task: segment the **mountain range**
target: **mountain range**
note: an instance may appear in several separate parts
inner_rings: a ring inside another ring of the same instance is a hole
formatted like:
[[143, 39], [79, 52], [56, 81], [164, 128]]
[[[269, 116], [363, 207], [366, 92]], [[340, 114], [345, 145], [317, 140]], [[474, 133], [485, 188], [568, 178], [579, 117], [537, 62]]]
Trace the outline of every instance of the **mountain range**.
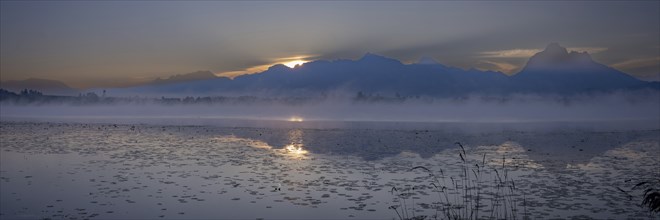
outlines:
[[125, 88], [105, 88], [109, 95], [148, 95], [161, 96], [212, 95], [300, 96], [312, 96], [338, 92], [373, 94], [388, 96], [416, 96], [447, 97], [474, 94], [502, 95], [516, 93], [557, 94], [563, 95], [590, 92], [652, 88], [660, 91], [660, 82], [651, 82], [643, 81], [617, 70], [594, 61], [587, 52], [570, 52], [556, 43], [551, 43], [542, 51], [532, 56], [521, 71], [511, 76], [498, 72], [473, 69], [468, 70], [442, 65], [431, 58], [425, 57], [412, 64], [404, 64], [395, 59], [369, 53], [357, 60], [317, 60], [290, 68], [281, 64], [274, 65], [262, 72], [230, 78], [217, 76], [209, 71], [201, 71], [173, 76], [165, 79], [157, 79], [145, 85]]
[[193, 81], [208, 80], [217, 78], [217, 77], [213, 72], [209, 71], [198, 71], [194, 72], [185, 74], [178, 74], [164, 79], [158, 78], [151, 82], [150, 84], [155, 85], [169, 84], [189, 81]]

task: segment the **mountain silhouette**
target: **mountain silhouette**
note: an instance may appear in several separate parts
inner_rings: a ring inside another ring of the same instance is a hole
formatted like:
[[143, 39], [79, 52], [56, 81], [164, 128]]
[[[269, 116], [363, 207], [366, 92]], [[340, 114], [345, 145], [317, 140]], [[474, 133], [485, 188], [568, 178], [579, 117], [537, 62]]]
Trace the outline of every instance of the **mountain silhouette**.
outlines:
[[117, 93], [186, 95], [257, 95], [280, 96], [308, 96], [321, 95], [338, 91], [353, 93], [359, 92], [387, 96], [416, 96], [449, 97], [461, 95], [478, 94], [496, 95], [518, 93], [565, 94], [599, 91], [610, 91], [622, 89], [635, 89], [649, 87], [660, 89], [660, 83], [651, 83], [639, 80], [627, 74], [596, 62], [585, 52], [570, 52], [556, 43], [551, 43], [542, 51], [532, 56], [522, 70], [513, 76], [508, 76], [500, 72], [471, 69], [467, 70], [442, 65], [431, 58], [423, 57], [418, 63], [404, 64], [397, 60], [372, 53], [368, 53], [356, 60], [318, 60], [291, 68], [281, 64], [275, 65], [260, 73], [239, 76], [232, 79], [224, 77], [213, 77], [192, 81], [174, 82], [166, 84], [160, 83], [124, 89], [112, 90]]
[[164, 79], [158, 78], [151, 82], [151, 84], [166, 84], [183, 82], [190, 81], [207, 80], [217, 78], [217, 77], [213, 72], [207, 71], [198, 71], [190, 73], [174, 75]]
[[581, 92], [593, 90], [609, 90], [633, 87], [645, 84], [644, 82], [617, 70], [594, 61], [588, 53], [584, 52], [568, 52], [566, 48], [560, 46], [556, 43], [552, 43], [547, 46], [545, 50], [533, 55], [529, 60], [524, 68], [518, 73], [511, 77], [520, 92], [545, 92], [568, 93]]
[[36, 90], [45, 94], [54, 95], [78, 95], [79, 91], [70, 87], [64, 83], [59, 81], [53, 80], [34, 78], [30, 78], [25, 80], [12, 80], [0, 82], [0, 88], [10, 91], [15, 92], [19, 92], [26, 89], [31, 90]]
[[431, 57], [427, 56], [423, 56], [415, 63], [418, 64], [424, 64], [435, 65], [439, 65], [440, 63], [438, 61]]

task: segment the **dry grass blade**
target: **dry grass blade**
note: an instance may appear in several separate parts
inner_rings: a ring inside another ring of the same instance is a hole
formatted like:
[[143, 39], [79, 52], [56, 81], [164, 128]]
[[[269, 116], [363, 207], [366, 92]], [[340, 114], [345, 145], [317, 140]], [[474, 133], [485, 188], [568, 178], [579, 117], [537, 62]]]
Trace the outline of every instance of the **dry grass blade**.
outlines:
[[482, 167], [486, 166], [485, 165], [485, 159], [486, 153], [483, 154], [482, 163]]
[[422, 169], [428, 172], [431, 172], [431, 170], [423, 166], [417, 166], [412, 168], [411, 167], [410, 171], [417, 169]]
[[649, 183], [651, 182], [645, 181], [638, 183], [632, 188], [635, 189], [636, 189], [636, 188], [647, 184], [651, 184]]
[[619, 187], [615, 187], [620, 191], [623, 192], [627, 197], [628, 195], [629, 200], [632, 200], [632, 195], [631, 195], [627, 192]]
[[454, 143], [460, 146], [459, 147], [461, 148], [463, 154], [467, 153], [466, 152], [464, 146], [459, 142]]
[[396, 213], [400, 220], [403, 219], [399, 213], [397, 209], [397, 207], [393, 206], [391, 206], [387, 208], [395, 210]]
[[394, 192], [398, 192], [397, 188], [393, 186], [390, 191], [393, 195]]

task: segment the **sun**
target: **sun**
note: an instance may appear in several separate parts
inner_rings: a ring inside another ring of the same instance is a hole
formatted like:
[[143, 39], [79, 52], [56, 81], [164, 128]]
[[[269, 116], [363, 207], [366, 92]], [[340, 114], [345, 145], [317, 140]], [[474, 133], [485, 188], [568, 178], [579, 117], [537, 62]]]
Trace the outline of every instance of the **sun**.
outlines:
[[290, 67], [288, 68], [293, 68], [298, 65], [301, 65], [307, 62], [303, 60], [291, 60], [293, 61], [284, 62], [283, 65]]

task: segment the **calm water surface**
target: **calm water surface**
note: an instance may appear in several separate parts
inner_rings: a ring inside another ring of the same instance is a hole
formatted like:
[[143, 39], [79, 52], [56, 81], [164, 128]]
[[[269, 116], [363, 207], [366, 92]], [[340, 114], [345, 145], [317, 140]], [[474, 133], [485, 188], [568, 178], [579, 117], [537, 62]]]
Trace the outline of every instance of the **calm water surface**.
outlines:
[[287, 218], [392, 219], [419, 217], [446, 219], [447, 215], [487, 219], [589, 218], [604, 219], [640, 218], [657, 219], [640, 206], [640, 192], [630, 190], [636, 182], [660, 176], [660, 130], [648, 127], [633, 129], [598, 129], [556, 124], [546, 129], [527, 125], [518, 129], [491, 124], [487, 126], [471, 125], [466, 126], [412, 125], [391, 123], [386, 126], [371, 126], [360, 123], [344, 126], [302, 126], [291, 123], [279, 126], [264, 122], [241, 126], [232, 123], [197, 126], [174, 124], [113, 124], [107, 121], [94, 123], [70, 122], [23, 122], [19, 121], [2, 121], [0, 128], [0, 218], [5, 219], [95, 219], [145, 218], [154, 219], [232, 218], [251, 219]]

